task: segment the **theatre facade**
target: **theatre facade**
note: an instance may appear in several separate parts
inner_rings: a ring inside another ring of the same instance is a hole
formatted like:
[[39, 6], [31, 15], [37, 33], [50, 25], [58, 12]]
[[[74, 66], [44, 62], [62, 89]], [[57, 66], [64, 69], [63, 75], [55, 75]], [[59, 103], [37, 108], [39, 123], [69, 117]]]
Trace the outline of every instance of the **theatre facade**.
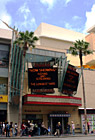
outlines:
[[[79, 74], [76, 70], [74, 66], [68, 64], [65, 54], [60, 52], [54, 51], [45, 50], [37, 49], [32, 49], [32, 55], [31, 54], [27, 54], [26, 59], [31, 56], [34, 59], [31, 59], [31, 64], [28, 60], [28, 62], [25, 74], [24, 85], [24, 90], [25, 94], [27, 92], [28, 94], [23, 95], [23, 99], [22, 120], [24, 121], [29, 120], [34, 122], [35, 123], [39, 123], [44, 122], [46, 127], [50, 127], [52, 131], [52, 133], [54, 133], [57, 122], [60, 121], [62, 125], [63, 130], [62, 128], [64, 134], [66, 132], [67, 122], [71, 123], [71, 120], [73, 120], [77, 117], [77, 125], [76, 130], [79, 131], [80, 127], [80, 118], [78, 112], [78, 107], [81, 106], [81, 98], [75, 97], [72, 95], [76, 93], [79, 79]], [[33, 57], [33, 53], [37, 53], [35, 58]], [[39, 59], [36, 58], [38, 57]]]
[[[66, 31], [65, 32], [64, 38], [65, 37], [63, 40], [61, 35], [62, 33], [63, 32], [64, 35], [64, 30], [63, 31], [59, 28], [55, 27], [54, 26], [42, 23], [37, 29], [34, 34], [39, 37], [39, 41], [38, 41], [35, 49], [32, 49], [32, 52], [28, 51], [27, 54], [26, 59], [28, 60], [26, 65], [26, 69], [24, 81], [24, 92], [29, 94], [25, 94], [23, 98], [22, 121], [30, 120], [36, 123], [44, 121], [46, 128], [51, 127], [52, 133], [54, 133], [57, 122], [60, 121], [62, 125], [63, 134], [64, 133], [66, 133], [67, 123], [71, 123], [72, 119], [75, 122], [76, 126], [76, 132], [80, 132], [81, 131], [81, 127], [80, 118], [78, 107], [81, 107], [82, 103], [82, 98], [77, 96], [77, 90], [79, 82], [80, 74], [80, 72], [72, 65], [69, 62], [66, 55], [66, 48], [68, 45], [68, 49], [69, 48], [73, 41], [78, 38], [75, 37], [72, 42], [67, 40], [66, 42]], [[85, 36], [84, 35], [79, 33], [78, 35], [82, 37], [80, 39]], [[50, 28], [51, 34], [48, 32], [47, 28]], [[57, 31], [59, 30], [60, 32], [59, 37]], [[71, 34], [74, 33], [73, 31]]]
[[[22, 122], [26, 122], [29, 120], [34, 123], [40, 123], [44, 122], [46, 127], [50, 127], [52, 133], [54, 133], [57, 122], [60, 121], [62, 125], [62, 133], [66, 133], [67, 123], [71, 123], [71, 121], [74, 121], [76, 129], [74, 130], [77, 132], [82, 132], [82, 128], [84, 120], [83, 111], [84, 106], [83, 103], [82, 87], [81, 78], [80, 68], [77, 67], [80, 65], [78, 57], [72, 57], [68, 50], [71, 45], [77, 40], [81, 39], [86, 40], [86, 38], [91, 45], [91, 41], [90, 37], [84, 34], [72, 31], [44, 23], [41, 23], [35, 31], [35, 35], [39, 37], [39, 39], [36, 44], [36, 48], [31, 51], [30, 48], [27, 52], [25, 60], [25, 71], [24, 78], [23, 93], [22, 116]], [[18, 115], [19, 97], [21, 84], [22, 62], [21, 60], [22, 56], [22, 50], [17, 46], [11, 46], [11, 51], [9, 59], [9, 64], [10, 64], [8, 72], [9, 72], [8, 77], [8, 89], [7, 95], [8, 97], [7, 102], [7, 106], [6, 110], [7, 112], [6, 117], [8, 122], [13, 121], [14, 123], [18, 123]], [[92, 116], [91, 125], [91, 130], [94, 129], [94, 123], [92, 126], [92, 119], [94, 122], [94, 114], [95, 108], [94, 97], [95, 99], [94, 92], [95, 80], [93, 79], [94, 73], [94, 69], [85, 69], [84, 71], [86, 92], [87, 106], [88, 117], [91, 118]], [[84, 66], [88, 64], [88, 62], [92, 65], [92, 56], [86, 59], [83, 55]]]

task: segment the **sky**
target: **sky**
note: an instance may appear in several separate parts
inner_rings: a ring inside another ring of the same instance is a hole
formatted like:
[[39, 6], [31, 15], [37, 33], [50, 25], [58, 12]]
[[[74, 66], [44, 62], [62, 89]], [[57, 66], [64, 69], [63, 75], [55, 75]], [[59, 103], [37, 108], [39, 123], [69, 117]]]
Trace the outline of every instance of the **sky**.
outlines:
[[[35, 31], [37, 28], [42, 22], [57, 26], [75, 31], [77, 32], [86, 33], [87, 30], [91, 27], [95, 25], [95, 0], [0, 0], [0, 19], [6, 22], [9, 26], [14, 27], [14, 25], [16, 30], [18, 28], [19, 31], [24, 31], [28, 30], [31, 31]], [[0, 23], [0, 28], [7, 28], [7, 27], [1, 20]]]

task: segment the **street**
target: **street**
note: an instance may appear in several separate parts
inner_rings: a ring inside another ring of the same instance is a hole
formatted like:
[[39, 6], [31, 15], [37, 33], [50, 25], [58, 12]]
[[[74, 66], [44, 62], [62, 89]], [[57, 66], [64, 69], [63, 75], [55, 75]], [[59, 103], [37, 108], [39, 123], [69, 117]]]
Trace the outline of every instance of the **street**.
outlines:
[[9, 139], [14, 140], [27, 140], [34, 139], [39, 140], [39, 139], [43, 140], [47, 139], [45, 140], [95, 140], [95, 135], [91, 135], [87, 136], [73, 136], [67, 137], [69, 136], [65, 137], [67, 136], [55, 137], [22, 137], [16, 138], [18, 137], [11, 138], [13, 137], [9, 138], [0, 137], [0, 139], [4, 140], [8, 139], [6, 140], [11, 140]]

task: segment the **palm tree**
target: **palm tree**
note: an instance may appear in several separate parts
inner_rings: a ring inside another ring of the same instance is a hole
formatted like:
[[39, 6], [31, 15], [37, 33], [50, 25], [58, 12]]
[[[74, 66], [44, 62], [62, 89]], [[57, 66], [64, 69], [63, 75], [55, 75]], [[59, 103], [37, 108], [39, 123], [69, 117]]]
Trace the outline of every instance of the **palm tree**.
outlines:
[[87, 119], [86, 106], [86, 102], [85, 91], [84, 82], [83, 67], [83, 62], [82, 58], [83, 54], [84, 56], [94, 53], [92, 51], [88, 49], [89, 43], [82, 40], [78, 40], [73, 44], [74, 46], [69, 48], [69, 50], [73, 56], [79, 55], [81, 70], [82, 80], [83, 94], [84, 109], [85, 124], [85, 134], [87, 134]]
[[23, 51], [22, 62], [22, 67], [21, 82], [20, 97], [19, 103], [19, 107], [18, 122], [18, 136], [20, 136], [20, 132], [22, 119], [22, 99], [23, 87], [23, 83], [24, 69], [24, 64], [25, 60], [26, 52], [31, 45], [33, 49], [34, 47], [35, 49], [35, 44], [38, 39], [35, 35], [34, 37], [34, 32], [31, 32], [28, 31], [24, 32], [20, 32], [19, 31], [18, 36], [14, 42], [14, 44], [16, 44], [20, 47], [21, 47]]

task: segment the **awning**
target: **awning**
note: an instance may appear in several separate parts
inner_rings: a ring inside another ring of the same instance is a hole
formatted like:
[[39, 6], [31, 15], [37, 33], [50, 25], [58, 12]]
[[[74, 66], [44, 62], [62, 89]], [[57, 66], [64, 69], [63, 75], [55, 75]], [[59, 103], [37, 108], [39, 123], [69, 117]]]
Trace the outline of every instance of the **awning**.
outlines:
[[[83, 65], [83, 68], [88, 69], [95, 69], [95, 65]], [[81, 68], [81, 66], [76, 66], [79, 68]]]
[[59, 105], [64, 106], [81, 106], [81, 98], [76, 97], [64, 96], [50, 95], [38, 95], [28, 94], [24, 96], [24, 105], [46, 105], [61, 106]]

